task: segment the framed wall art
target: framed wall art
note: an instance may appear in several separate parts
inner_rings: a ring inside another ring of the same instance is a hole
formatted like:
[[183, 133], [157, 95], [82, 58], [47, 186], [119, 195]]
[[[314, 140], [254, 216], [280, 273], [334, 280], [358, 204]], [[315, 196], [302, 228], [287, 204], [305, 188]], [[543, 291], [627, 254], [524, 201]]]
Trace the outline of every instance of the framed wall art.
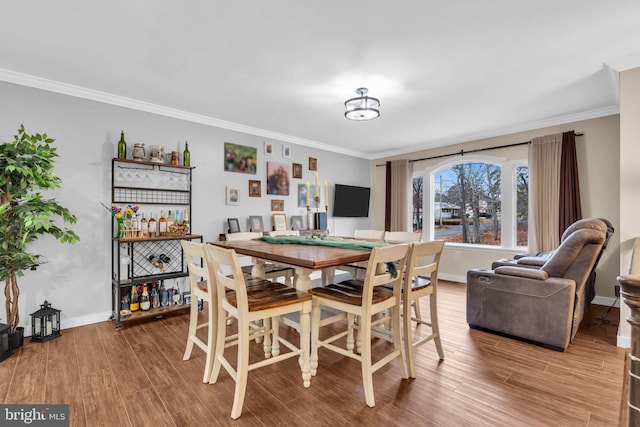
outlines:
[[271, 210], [274, 211], [284, 211], [284, 200], [276, 199], [272, 200], [271, 201]]
[[240, 190], [236, 188], [232, 187], [226, 187], [226, 205], [239, 205], [240, 203], [240, 198], [239, 193], [240, 195]]
[[289, 196], [289, 165], [283, 163], [267, 162], [267, 194]]
[[295, 178], [302, 178], [302, 164], [298, 163], [293, 163], [292, 166], [292, 177]]
[[291, 158], [291, 147], [287, 145], [284, 145], [282, 154], [284, 158]]
[[317, 171], [317, 159], [312, 157], [309, 157], [309, 170], [312, 171]]
[[264, 145], [264, 154], [267, 155], [272, 155], [274, 150], [273, 143], [267, 142], [265, 140]]
[[236, 172], [252, 174], [256, 174], [257, 154], [257, 150], [255, 147], [247, 146], [225, 142], [224, 145], [224, 171]]
[[249, 197], [261, 197], [261, 181], [259, 180], [249, 180]]
[[286, 214], [273, 214], [273, 227], [274, 231], [282, 231], [287, 230]]

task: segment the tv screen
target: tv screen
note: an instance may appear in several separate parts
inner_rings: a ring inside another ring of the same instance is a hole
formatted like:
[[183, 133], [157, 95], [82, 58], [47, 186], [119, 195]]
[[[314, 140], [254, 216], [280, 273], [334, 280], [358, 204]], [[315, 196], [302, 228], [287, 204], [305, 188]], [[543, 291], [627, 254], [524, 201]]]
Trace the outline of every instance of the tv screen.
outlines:
[[352, 186], [349, 185], [335, 184], [333, 211], [333, 217], [369, 217], [370, 188], [366, 187]]

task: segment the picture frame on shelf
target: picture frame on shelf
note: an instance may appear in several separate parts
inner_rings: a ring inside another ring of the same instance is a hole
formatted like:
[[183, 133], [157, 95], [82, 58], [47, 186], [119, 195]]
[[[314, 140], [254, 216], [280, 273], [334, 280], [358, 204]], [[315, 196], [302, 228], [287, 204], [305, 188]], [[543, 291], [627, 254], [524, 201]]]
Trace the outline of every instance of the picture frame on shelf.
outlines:
[[240, 203], [240, 191], [238, 188], [232, 187], [226, 187], [226, 205], [239, 205]]
[[272, 155], [273, 153], [274, 148], [273, 143], [265, 141], [264, 144], [264, 154], [267, 155]]
[[302, 178], [302, 164], [298, 163], [292, 163], [292, 177], [295, 178]]
[[309, 157], [309, 170], [312, 171], [317, 171], [317, 158]]
[[284, 211], [284, 200], [280, 199], [274, 199], [272, 200], [271, 201], [271, 210], [274, 211]]
[[287, 145], [283, 145], [282, 150], [282, 156], [285, 158], [291, 158], [291, 146]]
[[229, 218], [227, 219], [228, 225], [228, 233], [238, 233], [242, 230], [240, 230], [240, 226], [238, 218]]
[[261, 197], [261, 181], [259, 180], [249, 180], [248, 184], [249, 186], [249, 197]]
[[273, 214], [273, 227], [274, 231], [283, 231], [287, 230], [287, 227], [286, 214], [282, 213], [283, 214]]
[[291, 229], [294, 230], [303, 230], [304, 228], [303, 217], [301, 216], [295, 215], [297, 216], [291, 216]]
[[264, 232], [263, 220], [262, 216], [250, 216], [249, 219], [250, 227], [250, 231], [253, 232]]

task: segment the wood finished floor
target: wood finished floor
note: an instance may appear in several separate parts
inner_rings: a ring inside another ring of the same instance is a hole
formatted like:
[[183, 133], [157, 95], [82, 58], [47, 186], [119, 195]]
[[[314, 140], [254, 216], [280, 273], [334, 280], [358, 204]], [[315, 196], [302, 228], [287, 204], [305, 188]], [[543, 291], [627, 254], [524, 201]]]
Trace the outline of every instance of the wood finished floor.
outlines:
[[[484, 332], [469, 329], [465, 322], [465, 285], [441, 282], [439, 289], [439, 313], [445, 360], [440, 363], [432, 342], [417, 350], [416, 361], [418, 376], [415, 380], [402, 380], [397, 363], [393, 362], [374, 374], [376, 406], [370, 409], [365, 405], [359, 364], [355, 361], [320, 348], [318, 373], [307, 390], [303, 386], [296, 358], [250, 372], [243, 414], [235, 421], [230, 418], [234, 386], [232, 379], [223, 371], [216, 385], [203, 384], [204, 353], [195, 347], [190, 361], [182, 361], [189, 316], [177, 314], [159, 320], [127, 322], [119, 332], [112, 321], [63, 330], [61, 337], [43, 344], [28, 342], [0, 365], [0, 396], [3, 403], [69, 403], [72, 426], [223, 426], [227, 425], [272, 426], [342, 426], [346, 425], [405, 426], [601, 426], [618, 424], [625, 370], [625, 350], [615, 347], [618, 313], [616, 308], [606, 316], [611, 322], [601, 321], [607, 309], [593, 305], [574, 342], [564, 353]], [[261, 355], [261, 347], [255, 343], [252, 349], [254, 358]], [[377, 339], [374, 348], [381, 349], [390, 344]], [[282, 327], [282, 334], [292, 336], [290, 328]], [[428, 304], [422, 304], [422, 314], [428, 313]]]

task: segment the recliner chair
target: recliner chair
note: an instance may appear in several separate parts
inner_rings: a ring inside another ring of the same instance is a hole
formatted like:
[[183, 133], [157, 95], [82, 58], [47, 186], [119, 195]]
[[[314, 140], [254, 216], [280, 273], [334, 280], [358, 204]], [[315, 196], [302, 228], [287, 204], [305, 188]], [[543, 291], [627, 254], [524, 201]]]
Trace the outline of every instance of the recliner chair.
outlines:
[[467, 272], [467, 322], [471, 328], [488, 330], [536, 342], [557, 350], [563, 351], [575, 336], [585, 311], [588, 281], [599, 259], [607, 238], [609, 227], [602, 219], [592, 218], [578, 221], [576, 227], [571, 226], [559, 247], [551, 253], [546, 261], [539, 269], [514, 265], [499, 266], [493, 270], [472, 269]]

